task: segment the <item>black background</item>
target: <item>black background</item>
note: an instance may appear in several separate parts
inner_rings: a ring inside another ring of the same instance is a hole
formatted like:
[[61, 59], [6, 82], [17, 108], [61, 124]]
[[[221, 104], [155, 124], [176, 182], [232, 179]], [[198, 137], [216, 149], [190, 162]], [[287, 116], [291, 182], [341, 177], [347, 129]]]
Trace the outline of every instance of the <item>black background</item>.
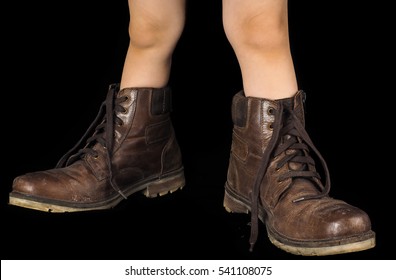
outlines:
[[[231, 97], [242, 88], [239, 66], [223, 31], [221, 19], [221, 0], [188, 1], [186, 27], [175, 52], [170, 83], [174, 92], [172, 116], [183, 155], [187, 183], [184, 189], [173, 194], [153, 199], [136, 194], [110, 211], [82, 213], [51, 214], [7, 205], [13, 178], [27, 172], [52, 168], [63, 154], [78, 141], [96, 115], [110, 83], [119, 82], [128, 42], [128, 10], [126, 1], [26, 1], [10, 3], [2, 12], [2, 110], [2, 165], [0, 175], [1, 197], [1, 259], [306, 259], [286, 253], [272, 245], [267, 238], [264, 226], [260, 226], [259, 240], [253, 253], [249, 252], [249, 215], [228, 214], [222, 206], [232, 127], [230, 113]], [[307, 131], [328, 163], [332, 184], [331, 194], [365, 210], [370, 216], [377, 235], [377, 246], [373, 249], [357, 253], [316, 258], [318, 259], [393, 259], [394, 243], [390, 239], [395, 211], [389, 199], [394, 186], [388, 162], [392, 152], [392, 136], [382, 141], [391, 127], [384, 124], [391, 112], [387, 108], [389, 72], [384, 70], [383, 63], [387, 64], [386, 46], [383, 42], [381, 19], [373, 8], [359, 1], [291, 1], [289, 5], [291, 43], [299, 84], [307, 93]]]

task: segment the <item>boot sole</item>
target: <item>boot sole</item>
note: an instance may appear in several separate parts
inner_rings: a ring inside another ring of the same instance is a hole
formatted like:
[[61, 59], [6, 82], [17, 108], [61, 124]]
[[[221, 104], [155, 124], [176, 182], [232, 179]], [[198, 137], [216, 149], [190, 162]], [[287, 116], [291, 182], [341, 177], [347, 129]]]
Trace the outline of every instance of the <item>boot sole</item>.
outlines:
[[[125, 199], [117, 194], [104, 201], [93, 203], [73, 203], [61, 201], [45, 199], [26, 195], [21, 193], [11, 192], [9, 196], [9, 205], [17, 206], [47, 212], [56, 213], [75, 212], [99, 210], [104, 210], [113, 208]], [[183, 188], [185, 185], [184, 171], [183, 168], [170, 174], [164, 177], [153, 179], [152, 178], [140, 183], [141, 184], [131, 186], [125, 190], [123, 190], [125, 196], [129, 196], [140, 191], [147, 197], [152, 198], [165, 195], [176, 191]]]
[[[265, 225], [266, 223], [267, 234], [272, 244], [285, 251], [296, 255], [309, 256], [323, 256], [356, 252], [366, 250], [375, 247], [375, 232], [370, 231], [362, 235], [334, 240], [309, 241], [309, 242], [291, 240], [280, 236], [271, 230], [264, 220], [266, 215], [264, 209], [259, 209], [259, 218]], [[224, 198], [224, 206], [227, 212], [232, 213], [244, 213], [248, 214], [251, 210], [248, 202], [241, 198], [236, 198], [226, 187]]]

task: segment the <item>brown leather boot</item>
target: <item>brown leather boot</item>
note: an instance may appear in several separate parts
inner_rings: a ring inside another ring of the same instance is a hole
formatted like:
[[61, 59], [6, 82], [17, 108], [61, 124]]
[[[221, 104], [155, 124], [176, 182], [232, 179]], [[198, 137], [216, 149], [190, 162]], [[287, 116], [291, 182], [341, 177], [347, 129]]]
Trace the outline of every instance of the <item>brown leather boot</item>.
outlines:
[[[265, 223], [270, 241], [278, 247], [290, 253], [302, 255], [330, 255], [365, 250], [375, 246], [375, 234], [371, 229], [371, 223], [367, 214], [361, 210], [342, 201], [329, 197], [330, 179], [326, 163], [311, 141], [304, 128], [304, 105], [305, 93], [299, 90], [293, 98], [270, 100], [245, 96], [242, 90], [233, 97], [232, 114], [234, 125], [230, 160], [225, 189], [224, 206], [230, 212], [246, 213], [251, 212], [251, 232], [250, 241], [252, 250], [258, 236], [258, 219]], [[316, 170], [314, 156], [322, 165], [325, 175], [324, 184]]]
[[55, 169], [25, 174], [14, 179], [12, 191], [9, 196], [9, 204], [43, 211], [58, 212], [66, 212], [96, 210], [112, 208], [130, 195], [140, 191], [149, 197], [153, 197], [171, 192], [183, 187], [185, 182], [181, 155], [170, 118], [171, 100], [171, 92], [169, 88], [127, 88], [120, 91], [118, 84], [111, 84], [109, 89], [106, 100], [102, 105], [97, 117], [83, 137], [58, 163]]

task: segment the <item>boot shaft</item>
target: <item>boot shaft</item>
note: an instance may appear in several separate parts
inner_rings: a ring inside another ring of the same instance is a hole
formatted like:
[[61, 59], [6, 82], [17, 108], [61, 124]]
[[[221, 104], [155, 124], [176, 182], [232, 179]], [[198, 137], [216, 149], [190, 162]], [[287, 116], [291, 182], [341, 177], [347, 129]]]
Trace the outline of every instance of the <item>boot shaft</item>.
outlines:
[[[308, 153], [308, 149], [292, 124], [298, 123], [303, 130], [305, 120], [304, 115], [304, 107], [305, 93], [300, 91], [290, 98], [275, 100], [251, 97], [245, 97], [242, 90], [233, 97], [232, 116], [234, 124], [230, 157], [227, 178], [227, 182], [230, 191], [233, 190], [241, 195], [247, 202], [251, 199], [251, 195], [254, 185], [260, 185], [260, 202], [269, 213], [277, 204], [281, 196], [287, 191], [294, 177], [287, 175], [308, 171], [312, 174], [316, 174], [315, 166]], [[316, 195], [321, 192], [311, 184], [304, 187], [303, 195]], [[300, 158], [304, 159], [302, 163]], [[294, 187], [293, 191], [298, 189]]]
[[95, 176], [96, 180], [101, 181], [111, 177], [123, 185], [145, 179], [151, 176], [157, 176], [181, 168], [182, 162], [180, 149], [176, 139], [170, 116], [171, 108], [171, 88], [126, 88], [119, 91], [119, 84], [111, 84], [105, 100], [102, 105], [97, 116], [83, 137], [58, 163], [56, 169], [69, 166], [76, 162], [81, 162]]
[[117, 174], [129, 174], [121, 177], [127, 177], [131, 181], [138, 180], [131, 174], [136, 174], [136, 177], [145, 177], [149, 174], [158, 174], [177, 169], [181, 167], [181, 153], [175, 135], [170, 116], [171, 108], [171, 88], [126, 88], [119, 91], [118, 85], [114, 84], [109, 87], [114, 87], [114, 92], [109, 91], [107, 98], [106, 114], [94, 135], [103, 134], [102, 139], [96, 142], [93, 147], [97, 154], [84, 154], [84, 159], [100, 181], [108, 176], [108, 164], [105, 157], [110, 157], [112, 168], [116, 172], [112, 175], [117, 178]]
[[[233, 136], [238, 139], [242, 139], [254, 154], [261, 155], [268, 145], [273, 133], [273, 124], [275, 120], [274, 112], [279, 109], [281, 102], [282, 106], [294, 111], [303, 126], [305, 125], [304, 109], [305, 93], [302, 91], [297, 92], [292, 98], [288, 98], [277, 100], [272, 100], [261, 98], [249, 97], [245, 97], [242, 90], [233, 97], [232, 108], [232, 117], [234, 125]], [[243, 152], [248, 148], [242, 148]], [[239, 148], [235, 147], [237, 152]]]
[[[117, 114], [117, 117], [122, 121], [122, 125], [117, 126], [115, 130], [115, 137], [116, 141], [113, 159], [115, 170], [129, 169], [138, 167], [139, 172], [154, 172], [160, 174], [175, 170], [181, 167], [181, 153], [175, 135], [170, 115], [171, 111], [171, 90], [167, 88], [156, 89], [152, 88], [129, 88], [121, 90], [116, 97], [127, 101], [121, 103], [125, 111]], [[129, 157], [124, 155], [134, 155]]]

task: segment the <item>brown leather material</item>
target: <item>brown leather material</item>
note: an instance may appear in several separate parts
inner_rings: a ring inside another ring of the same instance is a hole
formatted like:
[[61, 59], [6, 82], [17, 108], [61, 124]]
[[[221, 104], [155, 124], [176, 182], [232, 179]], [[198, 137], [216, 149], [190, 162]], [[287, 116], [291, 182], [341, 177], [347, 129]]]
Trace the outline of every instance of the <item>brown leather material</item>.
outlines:
[[184, 186], [184, 177], [181, 153], [175, 135], [170, 116], [171, 102], [171, 92], [169, 88], [158, 89], [150, 88], [128, 88], [119, 90], [118, 84], [112, 84], [109, 89], [106, 100], [103, 104], [96, 120], [87, 133], [86, 140], [81, 147], [77, 145], [63, 157], [54, 169], [25, 174], [14, 179], [10, 200], [16, 205], [45, 210], [44, 204], [61, 212], [66, 211], [73, 211], [103, 209], [112, 207], [128, 196], [138, 191], [148, 191], [150, 187], [154, 189], [150, 196], [161, 194], [180, 188]]
[[[365, 212], [340, 200], [329, 197], [330, 179], [326, 163], [309, 138], [304, 128], [304, 108], [305, 92], [299, 90], [294, 97], [278, 100], [270, 100], [252, 97], [245, 97], [242, 90], [233, 97], [232, 116], [234, 123], [231, 151], [225, 190], [224, 206], [231, 212], [252, 212], [252, 227], [251, 246], [255, 244], [258, 232], [257, 217], [266, 224], [268, 235], [275, 245], [292, 253], [298, 254], [317, 255], [334, 254], [366, 249], [374, 246], [375, 241], [369, 217]], [[318, 157], [326, 174], [323, 180], [316, 170], [315, 161]]]

